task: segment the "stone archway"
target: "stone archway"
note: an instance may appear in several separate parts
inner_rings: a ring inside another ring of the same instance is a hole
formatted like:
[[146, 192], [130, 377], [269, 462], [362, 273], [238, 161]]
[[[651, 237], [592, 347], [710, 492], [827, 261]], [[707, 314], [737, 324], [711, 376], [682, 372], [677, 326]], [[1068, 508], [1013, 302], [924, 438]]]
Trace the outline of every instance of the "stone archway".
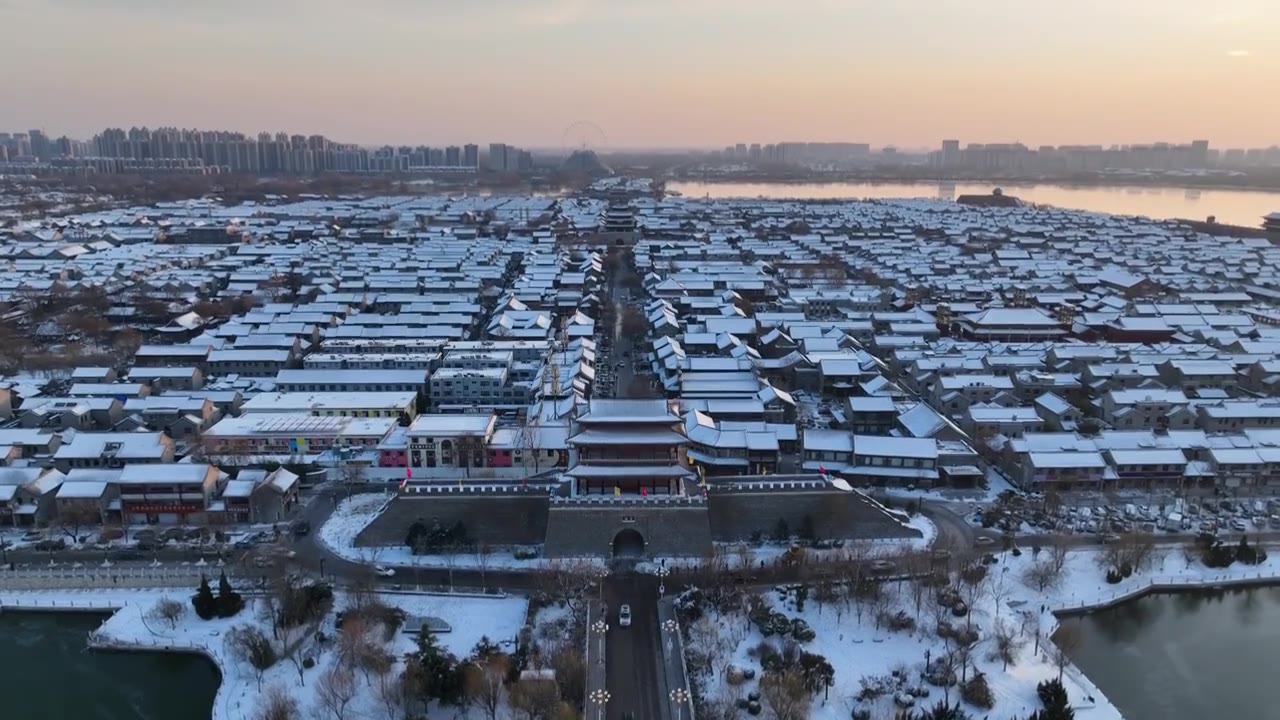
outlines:
[[632, 528], [624, 528], [615, 535], [612, 544], [612, 554], [615, 559], [622, 558], [632, 559], [645, 557], [646, 541], [640, 532]]

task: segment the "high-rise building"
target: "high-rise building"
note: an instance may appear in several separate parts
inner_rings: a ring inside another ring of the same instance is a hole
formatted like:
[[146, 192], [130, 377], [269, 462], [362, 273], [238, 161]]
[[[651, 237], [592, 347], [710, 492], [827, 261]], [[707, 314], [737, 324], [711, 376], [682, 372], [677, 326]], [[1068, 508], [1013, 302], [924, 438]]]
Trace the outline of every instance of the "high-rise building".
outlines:
[[39, 160], [46, 161], [51, 160], [53, 155], [53, 147], [48, 137], [42, 130], [36, 129], [31, 129], [28, 134], [31, 150], [31, 155]]
[[1206, 168], [1209, 164], [1209, 141], [1205, 140], [1195, 140], [1191, 143], [1190, 160], [1190, 168]]
[[479, 149], [477, 144], [465, 144], [463, 154], [463, 165], [467, 167], [479, 168]]
[[461, 165], [461, 149], [457, 146], [449, 146], [445, 149], [444, 156], [444, 165], [451, 167], [456, 167]]
[[489, 147], [488, 164], [488, 168], [494, 172], [504, 172], [508, 170], [510, 166], [508, 156], [511, 149], [505, 143], [491, 143]]
[[961, 158], [960, 141], [955, 139], [942, 140], [941, 161], [941, 167], [948, 169], [959, 167]]

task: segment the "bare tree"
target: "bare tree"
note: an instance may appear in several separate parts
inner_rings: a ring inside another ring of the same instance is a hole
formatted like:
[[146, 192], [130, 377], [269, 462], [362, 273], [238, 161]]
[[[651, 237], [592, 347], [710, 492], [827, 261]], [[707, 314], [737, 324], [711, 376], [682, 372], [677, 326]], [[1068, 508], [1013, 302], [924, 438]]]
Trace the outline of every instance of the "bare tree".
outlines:
[[98, 509], [88, 504], [76, 502], [63, 505], [58, 508], [56, 523], [58, 528], [65, 533], [73, 544], [80, 542], [80, 530], [86, 526], [98, 525], [103, 519]]
[[353, 571], [353, 576], [348, 586], [348, 608], [358, 612], [377, 602], [376, 593], [376, 575], [371, 564], [361, 564]]
[[476, 566], [480, 573], [481, 577], [482, 588], [487, 589], [487, 581], [486, 577], [487, 569], [491, 562], [493, 553], [493, 547], [486, 542], [480, 541], [473, 546], [473, 550], [476, 561]]
[[1002, 621], [997, 620], [994, 627], [992, 637], [994, 656], [1002, 662], [1004, 671], [1011, 665], [1016, 664], [1019, 651], [1023, 643], [1020, 633], [1014, 631], [1013, 627]]
[[808, 716], [811, 698], [802, 673], [799, 668], [793, 667], [781, 672], [765, 673], [760, 682], [761, 695], [777, 720], [805, 720]]
[[255, 626], [245, 624], [236, 626], [230, 629], [224, 639], [225, 648], [231, 656], [248, 663], [254, 669], [259, 690], [261, 690], [263, 675], [277, 660], [277, 654], [269, 638]]
[[523, 678], [510, 685], [508, 703], [513, 711], [526, 720], [550, 720], [560, 704], [560, 692], [554, 680]]
[[299, 685], [305, 686], [305, 677], [307, 650], [314, 635], [319, 621], [279, 628], [279, 636], [284, 649], [282, 654], [293, 666], [299, 677]]
[[1138, 572], [1148, 569], [1158, 557], [1155, 539], [1148, 533], [1128, 533], [1115, 542], [1107, 544], [1095, 559], [1101, 568], [1119, 573], [1126, 576], [1133, 572]]
[[[535, 414], [527, 417], [524, 424], [520, 426], [518, 438], [522, 454], [522, 462], [527, 473], [531, 461], [534, 476], [540, 471], [541, 422], [541, 415]], [[546, 402], [553, 402], [549, 398]]]
[[587, 691], [587, 668], [581, 645], [563, 641], [551, 654], [550, 661], [550, 666], [554, 673], [561, 692], [562, 699], [569, 701], [584, 697]]
[[984, 593], [990, 580], [988, 566], [980, 562], [973, 562], [962, 568], [959, 573], [960, 586], [963, 598], [970, 609], [966, 617], [967, 625], [971, 628], [974, 614], [972, 611], [978, 600]]
[[489, 720], [497, 720], [497, 715], [503, 701], [505, 678], [510, 666], [510, 659], [504, 654], [498, 653], [480, 659], [465, 670], [465, 693], [472, 703], [480, 707]]
[[1070, 550], [1070, 546], [1067, 537], [1062, 535], [1053, 535], [1049, 541], [1048, 546], [1048, 558], [1055, 572], [1060, 575], [1064, 569]]
[[994, 619], [998, 621], [1000, 616], [1001, 607], [1013, 589], [1012, 584], [1007, 582], [1008, 566], [1003, 566], [1000, 572], [994, 573], [987, 585], [987, 591], [992, 601], [995, 608]]
[[[894, 599], [890, 591], [891, 585], [873, 580], [867, 580], [868, 589], [871, 593], [867, 599], [870, 611], [875, 622], [876, 629], [880, 629], [884, 618], [893, 604]], [[871, 592], [870, 588], [875, 588]]]
[[564, 599], [572, 614], [577, 615], [580, 610], [585, 591], [596, 577], [598, 573], [590, 563], [582, 560], [554, 560], [538, 576], [540, 586], [544, 593], [555, 599]]
[[1028, 586], [1040, 592], [1055, 588], [1060, 584], [1062, 577], [1061, 572], [1055, 569], [1054, 564], [1050, 559], [1029, 564], [1022, 573], [1022, 580]]
[[347, 497], [351, 496], [356, 488], [361, 487], [367, 484], [367, 469], [365, 465], [357, 463], [347, 462], [343, 462], [340, 467], [340, 479], [344, 492]]
[[296, 701], [281, 685], [272, 685], [263, 696], [255, 716], [255, 720], [299, 720], [299, 709]]
[[1081, 637], [1078, 628], [1073, 625], [1062, 625], [1053, 636], [1049, 649], [1050, 658], [1052, 663], [1058, 670], [1058, 680], [1061, 682], [1065, 669], [1071, 662], [1070, 653], [1078, 647], [1081, 641]]
[[349, 704], [356, 694], [356, 685], [353, 671], [348, 667], [335, 663], [321, 674], [316, 691], [317, 706], [337, 720], [345, 720], [345, 715]]
[[343, 622], [337, 633], [336, 653], [335, 662], [349, 668], [354, 668], [358, 657], [364, 650], [364, 646], [369, 642], [368, 633], [369, 629], [364, 617], [354, 613], [345, 614]]
[[454, 572], [458, 562], [460, 552], [465, 548], [457, 542], [448, 542], [441, 547], [441, 555], [447, 567], [449, 576], [449, 588], [451, 593], [454, 588]]
[[1181, 547], [1181, 552], [1185, 565], [1185, 569], [1190, 569], [1195, 562], [1200, 558], [1200, 549], [1194, 540], [1184, 543]]
[[171, 598], [162, 598], [153, 607], [148, 614], [153, 619], [161, 621], [168, 625], [171, 630], [176, 628], [179, 621], [185, 616], [187, 608], [186, 604]]
[[386, 713], [387, 719], [401, 717], [402, 711], [406, 704], [406, 695], [407, 691], [403, 674], [393, 672], [389, 671], [378, 675], [377, 696]]

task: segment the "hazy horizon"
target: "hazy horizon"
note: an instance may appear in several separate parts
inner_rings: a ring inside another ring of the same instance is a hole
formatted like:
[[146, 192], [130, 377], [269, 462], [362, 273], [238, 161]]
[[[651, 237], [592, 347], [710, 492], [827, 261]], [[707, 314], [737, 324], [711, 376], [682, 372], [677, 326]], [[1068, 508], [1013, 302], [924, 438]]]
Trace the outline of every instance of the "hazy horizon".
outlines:
[[941, 141], [1103, 145], [1207, 139], [1217, 148], [1270, 146], [1280, 141], [1272, 119], [1280, 114], [1280, 97], [1266, 90], [1280, 75], [1280, 53], [1270, 49], [1280, 10], [1275, 0], [1225, 0], [1211, 4], [1186, 0], [1107, 2], [903, 0], [886, 7], [870, 0], [797, 0], [780, 17], [777, 3], [753, 0], [367, 0], [355, 8], [335, 0], [223, 0], [214, 6], [146, 0], [0, 0], [0, 23], [13, 30], [0, 48], [0, 64], [14, 69], [0, 112], [0, 131], [44, 130], [85, 140], [106, 126], [165, 126], [313, 134], [365, 145], [505, 143], [558, 148], [566, 126], [589, 119], [606, 131], [608, 148], [712, 148], [740, 142], [836, 141], [935, 149]]

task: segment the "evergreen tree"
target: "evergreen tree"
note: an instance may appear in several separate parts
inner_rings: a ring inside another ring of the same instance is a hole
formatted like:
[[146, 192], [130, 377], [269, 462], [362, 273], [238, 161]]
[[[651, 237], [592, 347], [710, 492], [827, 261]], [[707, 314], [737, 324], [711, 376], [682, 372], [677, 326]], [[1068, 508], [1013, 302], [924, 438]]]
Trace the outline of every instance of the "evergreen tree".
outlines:
[[418, 636], [416, 652], [408, 654], [405, 673], [412, 686], [425, 704], [435, 699], [442, 704], [459, 705], [464, 699], [464, 674], [455, 657], [440, 647], [431, 631], [424, 625]]
[[802, 519], [799, 531], [799, 537], [803, 540], [811, 542], [817, 539], [815, 525], [812, 515], [806, 514]]
[[1037, 687], [1037, 694], [1044, 709], [1037, 714], [1036, 720], [1074, 720], [1074, 712], [1070, 705], [1068, 695], [1064, 685], [1058, 679], [1051, 679], [1040, 683]]
[[774, 540], [780, 543], [784, 543], [790, 540], [791, 534], [787, 521], [783, 518], [779, 518], [775, 526], [774, 533]]
[[495, 655], [500, 654], [502, 651], [500, 647], [489, 639], [486, 634], [479, 640], [473, 649], [471, 655], [472, 659], [483, 659]]
[[231, 617], [240, 611], [244, 605], [241, 595], [234, 591], [224, 571], [220, 576], [218, 593], [216, 601], [217, 613], [220, 617]]
[[192, 604], [196, 613], [201, 619], [208, 620], [213, 618], [217, 614], [218, 604], [206, 577], [202, 574], [200, 583], [197, 592], [192, 598]]

